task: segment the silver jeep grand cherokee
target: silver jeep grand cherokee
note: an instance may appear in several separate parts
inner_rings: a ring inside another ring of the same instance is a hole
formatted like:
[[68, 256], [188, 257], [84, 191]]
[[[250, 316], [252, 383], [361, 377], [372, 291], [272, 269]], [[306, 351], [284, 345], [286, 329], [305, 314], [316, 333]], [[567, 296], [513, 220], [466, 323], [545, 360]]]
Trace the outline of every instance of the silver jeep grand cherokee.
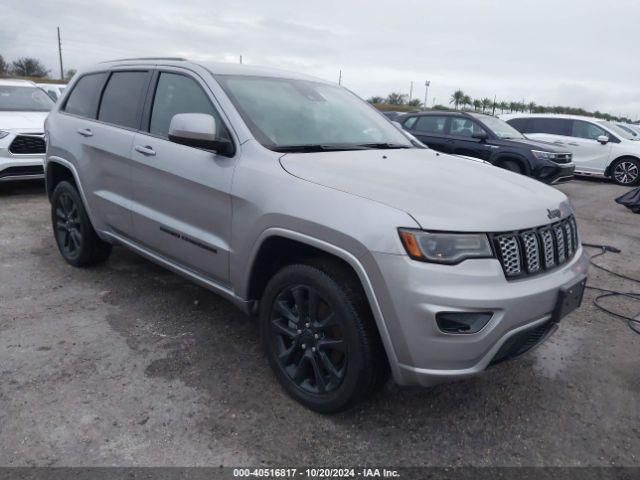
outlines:
[[549, 337], [561, 318], [580, 304], [587, 267], [570, 204], [563, 194], [536, 181], [478, 161], [437, 153], [408, 138], [383, 116], [346, 89], [318, 79], [282, 71], [237, 65], [200, 65], [179, 59], [155, 58], [108, 62], [80, 72], [46, 121], [46, 178], [55, 238], [63, 258], [76, 267], [106, 260], [113, 244], [120, 244], [226, 297], [250, 315], [257, 313], [266, 354], [278, 380], [290, 395], [313, 410], [330, 413], [350, 407], [382, 385], [390, 373], [398, 384], [427, 386], [476, 374], [495, 363], [519, 355]]

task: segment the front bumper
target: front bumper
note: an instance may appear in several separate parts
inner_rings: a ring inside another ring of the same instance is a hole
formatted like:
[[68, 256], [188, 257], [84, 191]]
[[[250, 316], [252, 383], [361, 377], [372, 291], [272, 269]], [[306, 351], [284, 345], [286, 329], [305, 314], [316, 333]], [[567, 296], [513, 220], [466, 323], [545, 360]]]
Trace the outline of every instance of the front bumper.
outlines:
[[546, 164], [538, 168], [534, 173], [535, 178], [545, 183], [553, 185], [568, 182], [574, 178], [575, 168], [575, 164], [571, 163], [563, 164], [559, 164], [551, 161], [547, 161]]
[[10, 134], [0, 140], [0, 183], [11, 181], [39, 179], [44, 179], [44, 162], [45, 154], [15, 154], [11, 152], [9, 148], [17, 135], [41, 135], [41, 132], [33, 131], [22, 131], [18, 132], [10, 131]]
[[[532, 277], [507, 282], [499, 261], [495, 259], [482, 259], [468, 260], [457, 265], [440, 265], [415, 261], [406, 256], [379, 253], [373, 254], [384, 284], [373, 287], [386, 289], [385, 296], [393, 305], [385, 311], [385, 320], [397, 362], [392, 368], [397, 384], [428, 386], [478, 374], [494, 362], [500, 361], [501, 348], [511, 339], [511, 343], [538, 328], [539, 340], [545, 340], [554, 328], [549, 323], [558, 298], [560, 288], [578, 281], [586, 276], [588, 260], [581, 247], [569, 262], [554, 270]], [[493, 317], [477, 334], [451, 334], [442, 332], [435, 321], [437, 312], [493, 312]]]

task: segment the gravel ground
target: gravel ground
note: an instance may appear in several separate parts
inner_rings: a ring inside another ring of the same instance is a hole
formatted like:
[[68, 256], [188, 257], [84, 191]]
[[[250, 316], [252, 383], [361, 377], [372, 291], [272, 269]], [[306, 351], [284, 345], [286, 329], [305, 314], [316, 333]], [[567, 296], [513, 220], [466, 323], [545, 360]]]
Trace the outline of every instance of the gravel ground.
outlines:
[[[255, 322], [217, 296], [118, 247], [105, 265], [85, 270], [68, 267], [55, 248], [49, 222], [49, 206], [40, 184], [0, 185], [0, 448], [0, 466], [69, 466], [228, 465], [450, 465], [640, 465], [640, 339], [621, 322], [602, 313], [590, 304], [595, 294], [587, 292], [583, 306], [565, 319], [552, 339], [523, 358], [499, 365], [471, 380], [425, 389], [401, 389], [390, 383], [379, 395], [352, 411], [332, 416], [316, 415], [289, 399], [273, 378], [261, 351]], [[622, 255], [609, 254], [597, 261], [640, 278], [640, 218], [612, 201], [626, 189], [600, 181], [575, 181], [559, 188], [572, 197], [584, 241], [613, 244], [623, 249]], [[640, 288], [592, 268], [589, 284], [628, 291]], [[615, 308], [636, 315], [640, 306], [620, 301]]]

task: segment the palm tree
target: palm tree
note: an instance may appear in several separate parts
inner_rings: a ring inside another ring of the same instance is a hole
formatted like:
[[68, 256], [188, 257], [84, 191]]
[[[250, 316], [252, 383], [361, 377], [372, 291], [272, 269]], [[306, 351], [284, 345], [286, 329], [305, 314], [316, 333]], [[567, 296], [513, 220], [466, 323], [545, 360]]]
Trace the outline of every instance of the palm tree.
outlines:
[[484, 113], [486, 109], [488, 109], [490, 108], [492, 104], [492, 100], [488, 98], [484, 98], [483, 100], [482, 98], [482, 112]]
[[465, 93], [461, 90], [456, 90], [451, 96], [449, 104], [454, 104], [455, 109], [457, 110], [459, 105], [461, 104], [465, 96]]
[[474, 110], [477, 112], [482, 106], [482, 101], [479, 99], [474, 99], [473, 102]]
[[387, 96], [386, 103], [393, 105], [404, 105], [406, 102], [407, 96], [408, 95], [395, 92], [392, 92]]
[[462, 103], [463, 107], [470, 106], [472, 105], [472, 100], [469, 95], [465, 95], [463, 98]]
[[534, 102], [530, 102], [528, 105], [529, 113], [533, 113], [537, 106]]

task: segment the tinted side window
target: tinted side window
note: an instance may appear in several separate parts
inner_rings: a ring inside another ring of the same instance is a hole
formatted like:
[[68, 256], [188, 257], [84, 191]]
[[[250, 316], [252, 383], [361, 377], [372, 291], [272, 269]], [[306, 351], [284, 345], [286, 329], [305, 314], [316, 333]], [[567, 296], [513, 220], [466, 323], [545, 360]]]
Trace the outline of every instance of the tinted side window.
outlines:
[[474, 122], [468, 119], [464, 118], [451, 118], [450, 134], [452, 135], [466, 137], [471, 137], [475, 133], [485, 132], [482, 128]]
[[122, 72], [113, 72], [104, 91], [100, 105], [98, 120], [130, 128], [139, 128], [140, 105], [146, 92], [148, 77], [148, 72], [144, 71], [124, 71]]
[[426, 116], [420, 116], [415, 124], [414, 129], [421, 133], [444, 134], [444, 132], [446, 121], [446, 117]]
[[603, 129], [591, 123], [583, 121], [573, 120], [573, 126], [571, 136], [579, 138], [589, 139], [596, 140], [600, 136], [609, 136]]
[[516, 119], [511, 119], [506, 122], [509, 123], [509, 124], [521, 133], [527, 133], [527, 123], [528, 119], [526, 118], [514, 118]]
[[160, 73], [153, 103], [149, 129], [150, 133], [168, 138], [170, 123], [174, 115], [182, 113], [200, 113], [212, 115], [216, 120], [219, 136], [228, 138], [221, 120], [206, 94], [195, 80], [180, 74], [166, 73]]
[[526, 133], [542, 133], [565, 136], [571, 136], [571, 120], [552, 118], [530, 118], [527, 125]]
[[403, 123], [404, 128], [408, 129], [412, 129], [418, 118], [419, 117], [410, 117]]
[[79, 79], [69, 96], [66, 102], [64, 110], [65, 112], [82, 116], [94, 119], [96, 116], [100, 92], [107, 74], [105, 73], [98, 73], [96, 74], [88, 74]]

